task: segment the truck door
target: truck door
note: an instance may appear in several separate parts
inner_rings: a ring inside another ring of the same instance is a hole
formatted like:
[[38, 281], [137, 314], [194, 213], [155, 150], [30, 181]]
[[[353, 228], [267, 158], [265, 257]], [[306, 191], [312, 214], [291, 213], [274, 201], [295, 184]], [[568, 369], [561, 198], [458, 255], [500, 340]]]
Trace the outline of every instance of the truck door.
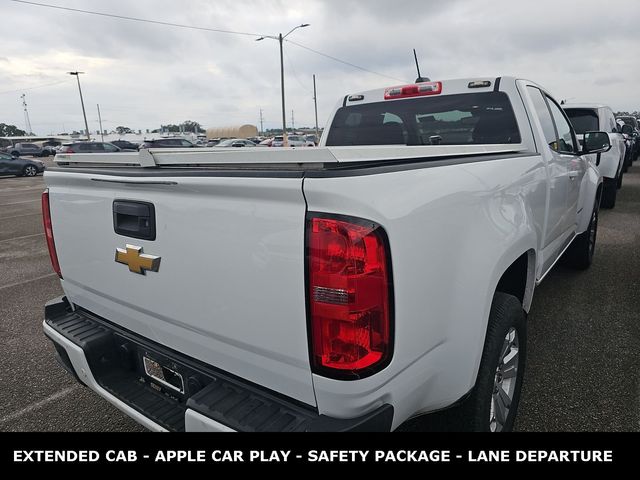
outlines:
[[586, 171], [586, 164], [587, 160], [579, 155], [579, 150], [574, 131], [562, 108], [550, 97], [545, 95], [554, 123], [557, 134], [558, 140], [556, 144], [555, 152], [567, 169], [568, 186], [567, 191], [567, 205], [563, 221], [564, 231], [575, 232], [579, 211], [583, 207], [579, 203], [579, 196], [584, 175]]
[[603, 110], [603, 118], [601, 120], [602, 131], [609, 132], [609, 136], [611, 141], [612, 147], [611, 151], [607, 154], [619, 159], [617, 174], [619, 174], [623, 166], [625, 154], [625, 144], [623, 136], [621, 132], [619, 132], [613, 111], [608, 107]]
[[[546, 161], [549, 186], [549, 192], [547, 218], [544, 237], [541, 245], [543, 252], [555, 251], [562, 247], [566, 229], [566, 219], [568, 187], [568, 160], [557, 152], [558, 139], [551, 113], [541, 90], [532, 86], [528, 86], [527, 90], [534, 106], [542, 130], [543, 140], [546, 144], [537, 148]], [[545, 254], [545, 259], [554, 255]]]

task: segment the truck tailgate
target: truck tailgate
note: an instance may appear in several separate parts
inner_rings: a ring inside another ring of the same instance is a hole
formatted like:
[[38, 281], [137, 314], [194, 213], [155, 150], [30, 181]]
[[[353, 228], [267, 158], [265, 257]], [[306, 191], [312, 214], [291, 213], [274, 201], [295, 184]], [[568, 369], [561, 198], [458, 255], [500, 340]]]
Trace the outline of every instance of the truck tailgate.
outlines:
[[[304, 229], [305, 207], [301, 178], [260, 178], [241, 176], [148, 177], [136, 178], [86, 173], [49, 171], [45, 178], [49, 188], [54, 236], [66, 294], [71, 302], [123, 327], [198, 360], [311, 405], [315, 405], [307, 341], [304, 277]], [[155, 210], [156, 237], [153, 241], [133, 238], [115, 233], [113, 209], [115, 200], [152, 203]], [[117, 247], [124, 250], [127, 245], [142, 247], [142, 253], [160, 257], [158, 272], [148, 271], [144, 275], [131, 272], [126, 265], [115, 261]]]

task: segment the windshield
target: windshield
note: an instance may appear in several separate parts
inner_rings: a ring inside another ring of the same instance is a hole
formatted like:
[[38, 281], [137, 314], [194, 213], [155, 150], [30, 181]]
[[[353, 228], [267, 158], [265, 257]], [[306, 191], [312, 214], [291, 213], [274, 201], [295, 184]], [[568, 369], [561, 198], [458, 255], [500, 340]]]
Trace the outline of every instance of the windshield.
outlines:
[[487, 92], [481, 93], [460, 94], [380, 102], [339, 108], [330, 128], [326, 146], [365, 145], [454, 145], [477, 144], [505, 144], [520, 143], [521, 139], [516, 120], [508, 96], [502, 92]]
[[571, 121], [574, 128], [577, 134], [583, 134], [590, 131], [599, 131], [599, 122], [597, 112], [590, 109], [565, 109], [567, 115]]

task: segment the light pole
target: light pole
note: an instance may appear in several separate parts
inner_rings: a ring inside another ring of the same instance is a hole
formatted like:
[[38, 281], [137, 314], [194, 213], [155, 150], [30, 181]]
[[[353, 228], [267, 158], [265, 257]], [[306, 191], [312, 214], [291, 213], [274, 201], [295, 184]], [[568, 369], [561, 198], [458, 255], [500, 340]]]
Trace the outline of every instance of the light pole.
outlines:
[[87, 138], [90, 142], [90, 134], [84, 105], [82, 93], [80, 84], [79, 77], [80, 74], [84, 74], [84, 72], [74, 71], [76, 72], [67, 72], [67, 73], [76, 77], [78, 85], [80, 97], [82, 108], [84, 119]]
[[318, 121], [317, 103], [316, 82], [316, 77], [314, 73], [313, 76], [313, 84], [314, 94], [313, 98], [314, 102], [315, 118], [315, 120], [316, 142], [319, 142], [320, 138], [319, 134]]
[[285, 99], [284, 76], [283, 46], [283, 40], [294, 31], [299, 28], [307, 27], [311, 24], [302, 24], [291, 29], [288, 33], [283, 36], [281, 33], [277, 36], [263, 36], [255, 40], [260, 41], [267, 38], [279, 41], [280, 55], [281, 79], [281, 90], [282, 112], [283, 143], [283, 147], [288, 147], [288, 140], [286, 130], [286, 118]]
[[97, 104], [98, 118], [99, 116], [100, 133], [102, 142], [104, 142], [104, 138], [102, 122], [101, 117], [100, 109], [99, 104]]

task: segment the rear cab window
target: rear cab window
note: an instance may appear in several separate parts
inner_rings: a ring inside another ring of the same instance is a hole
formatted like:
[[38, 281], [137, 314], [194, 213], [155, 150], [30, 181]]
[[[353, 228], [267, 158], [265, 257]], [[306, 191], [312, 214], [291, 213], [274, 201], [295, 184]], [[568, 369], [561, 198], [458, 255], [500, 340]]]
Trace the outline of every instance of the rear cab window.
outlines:
[[565, 110], [577, 134], [581, 135], [587, 132], [600, 130], [598, 112], [593, 109], [577, 108], [569, 108]]
[[481, 144], [517, 144], [522, 142], [514, 112], [507, 94], [503, 92], [483, 92], [394, 100], [343, 107], [337, 111], [332, 122], [326, 144], [328, 146], [401, 145], [458, 145]]

